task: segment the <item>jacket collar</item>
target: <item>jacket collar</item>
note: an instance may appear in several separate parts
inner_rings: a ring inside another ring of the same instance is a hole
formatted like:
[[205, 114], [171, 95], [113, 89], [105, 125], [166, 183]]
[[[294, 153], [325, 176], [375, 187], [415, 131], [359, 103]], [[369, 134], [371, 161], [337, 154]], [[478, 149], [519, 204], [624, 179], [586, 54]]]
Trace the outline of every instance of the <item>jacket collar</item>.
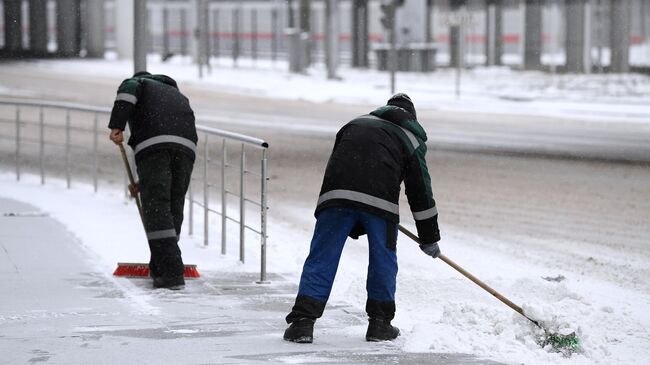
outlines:
[[154, 75], [145, 75], [139, 76], [136, 78], [141, 78], [148, 79], [160, 82], [168, 85], [178, 89], [178, 87], [176, 81], [170, 77], [166, 75], [161, 74], [158, 74]]
[[388, 121], [407, 129], [413, 133], [424, 142], [428, 139], [426, 133], [415, 117], [410, 113], [404, 109], [393, 105], [385, 105], [371, 112], [370, 114]]

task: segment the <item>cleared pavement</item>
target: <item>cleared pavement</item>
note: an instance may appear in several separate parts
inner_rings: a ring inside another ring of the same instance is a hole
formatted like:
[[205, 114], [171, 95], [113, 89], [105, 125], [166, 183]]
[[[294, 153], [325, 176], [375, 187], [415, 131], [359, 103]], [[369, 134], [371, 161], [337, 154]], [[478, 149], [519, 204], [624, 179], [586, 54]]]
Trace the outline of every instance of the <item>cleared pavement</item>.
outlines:
[[[150, 280], [115, 278], [108, 273], [99, 271], [78, 240], [57, 221], [35, 207], [14, 200], [0, 199], [0, 291], [3, 299], [0, 304], [0, 364], [46, 363], [51, 364], [112, 364], [127, 363], [150, 364], [243, 364], [263, 363], [360, 364], [394, 363], [407, 364], [497, 364], [462, 354], [405, 353], [394, 343], [367, 343], [364, 339], [366, 324], [365, 314], [353, 307], [335, 302], [328, 305], [327, 315], [317, 323], [314, 344], [309, 345], [288, 343], [281, 338], [285, 325], [283, 320], [296, 292], [296, 286], [277, 275], [270, 275], [272, 283], [265, 285], [255, 284], [256, 274], [237, 274], [221, 272], [204, 272], [201, 279], [189, 281], [183, 291], [152, 290]], [[358, 340], [351, 341], [339, 331], [358, 331]]]

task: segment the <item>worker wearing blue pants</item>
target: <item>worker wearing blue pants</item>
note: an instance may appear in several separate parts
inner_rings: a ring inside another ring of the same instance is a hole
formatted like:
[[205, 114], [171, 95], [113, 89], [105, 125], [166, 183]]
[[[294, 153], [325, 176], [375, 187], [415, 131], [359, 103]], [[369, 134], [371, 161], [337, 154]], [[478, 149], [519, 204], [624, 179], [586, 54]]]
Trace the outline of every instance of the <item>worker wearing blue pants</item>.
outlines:
[[328, 300], [343, 248], [347, 237], [355, 238], [368, 234], [369, 256], [366, 311], [370, 317], [366, 341], [394, 340], [400, 331], [390, 323], [395, 314], [395, 299], [397, 266], [396, 249], [400, 186], [404, 182], [405, 190], [418, 232], [422, 251], [435, 258], [440, 254], [437, 206], [433, 198], [430, 178], [425, 160], [427, 135], [417, 120], [415, 109], [410, 98], [404, 94], [395, 94], [386, 105], [352, 120], [339, 130], [325, 173], [315, 213], [317, 220], [309, 254], [305, 262], [295, 303], [286, 320], [290, 325], [285, 331], [283, 338], [288, 341], [303, 343], [313, 343], [313, 327], [316, 319], [320, 318]]

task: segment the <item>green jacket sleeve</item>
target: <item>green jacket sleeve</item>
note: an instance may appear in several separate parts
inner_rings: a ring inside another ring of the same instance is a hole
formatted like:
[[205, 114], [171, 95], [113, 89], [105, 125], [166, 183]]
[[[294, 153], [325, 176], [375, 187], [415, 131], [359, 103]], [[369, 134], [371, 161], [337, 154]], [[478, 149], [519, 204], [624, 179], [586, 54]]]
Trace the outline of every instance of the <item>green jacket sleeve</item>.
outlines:
[[123, 81], [117, 91], [117, 95], [113, 107], [108, 128], [113, 129], [119, 129], [124, 130], [128, 121], [132, 118], [141, 90], [140, 82], [135, 78], [131, 78]]
[[425, 158], [426, 152], [426, 145], [423, 141], [410, 157], [407, 163], [404, 182], [406, 195], [414, 218], [421, 243], [431, 243], [438, 242], [440, 238], [438, 223], [438, 214], [436, 204], [432, 192], [430, 176], [427, 167]]

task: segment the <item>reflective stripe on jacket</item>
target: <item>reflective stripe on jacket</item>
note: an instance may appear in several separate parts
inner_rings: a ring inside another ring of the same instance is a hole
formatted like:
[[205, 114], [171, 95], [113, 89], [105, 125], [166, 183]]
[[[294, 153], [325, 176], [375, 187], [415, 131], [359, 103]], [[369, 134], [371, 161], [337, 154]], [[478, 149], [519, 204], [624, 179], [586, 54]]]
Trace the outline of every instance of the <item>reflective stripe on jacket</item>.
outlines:
[[326, 169], [316, 210], [316, 214], [325, 208], [335, 206], [356, 207], [384, 217], [395, 223], [399, 222], [399, 202], [400, 184], [404, 182], [408, 200], [421, 241], [425, 243], [437, 242], [440, 238], [437, 220], [438, 214], [431, 187], [430, 176], [425, 162], [426, 146], [426, 134], [415, 118], [405, 110], [394, 106], [385, 106], [374, 111], [370, 114], [358, 117], [347, 124], [337, 133], [335, 144]]

